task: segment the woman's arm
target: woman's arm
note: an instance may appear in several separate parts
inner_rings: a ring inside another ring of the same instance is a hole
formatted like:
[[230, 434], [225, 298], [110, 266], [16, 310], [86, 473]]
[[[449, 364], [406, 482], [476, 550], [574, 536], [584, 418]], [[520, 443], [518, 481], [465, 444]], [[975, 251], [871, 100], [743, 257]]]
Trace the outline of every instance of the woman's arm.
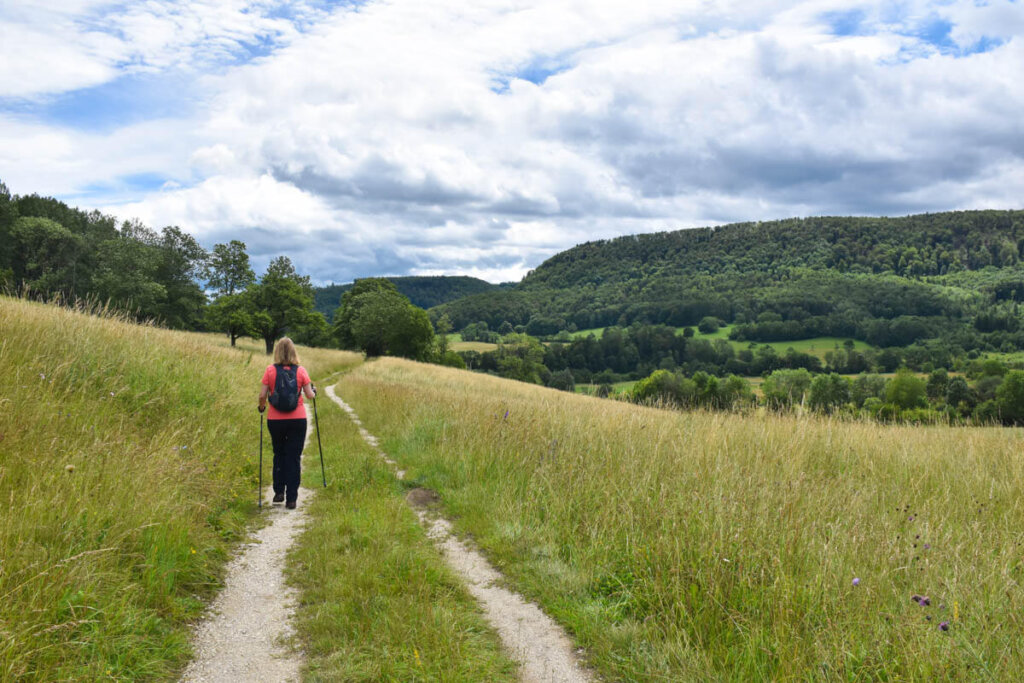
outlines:
[[303, 392], [305, 396], [308, 400], [313, 400], [315, 397], [315, 391], [313, 387], [312, 382], [310, 382], [303, 386]]
[[260, 392], [258, 408], [259, 412], [264, 412], [265, 408], [266, 408], [267, 398], [269, 394], [269, 387], [263, 384]]

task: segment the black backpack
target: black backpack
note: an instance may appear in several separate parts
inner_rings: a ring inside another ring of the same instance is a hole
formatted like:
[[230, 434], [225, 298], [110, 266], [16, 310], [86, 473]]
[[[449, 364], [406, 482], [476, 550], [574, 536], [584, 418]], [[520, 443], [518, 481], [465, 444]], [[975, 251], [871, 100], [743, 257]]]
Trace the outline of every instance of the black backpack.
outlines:
[[297, 410], [299, 399], [299, 390], [297, 378], [297, 366], [292, 365], [287, 367], [275, 363], [276, 377], [273, 390], [269, 397], [270, 404], [280, 412], [291, 412]]

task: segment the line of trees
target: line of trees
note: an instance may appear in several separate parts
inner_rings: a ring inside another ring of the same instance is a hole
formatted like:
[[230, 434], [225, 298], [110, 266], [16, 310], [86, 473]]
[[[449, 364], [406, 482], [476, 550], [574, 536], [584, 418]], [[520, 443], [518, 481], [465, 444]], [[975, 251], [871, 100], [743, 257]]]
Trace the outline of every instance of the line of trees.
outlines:
[[886, 422], [913, 422], [917, 423], [962, 422], [1014, 425], [1024, 424], [1024, 370], [1008, 370], [995, 360], [982, 363], [982, 374], [972, 382], [962, 375], [952, 376], [941, 368], [923, 377], [903, 367], [890, 378], [874, 374], [862, 374], [852, 378], [833, 373], [813, 375], [804, 369], [786, 369], [774, 371], [763, 382], [759, 400], [747, 379], [732, 375], [721, 379], [699, 371], [688, 377], [682, 373], [659, 370], [636, 383], [625, 397], [636, 403], [668, 405], [684, 409], [702, 408], [724, 410], [740, 410], [759, 405], [778, 411], [802, 409], [824, 414], [867, 417]]
[[259, 278], [253, 273], [245, 244], [239, 241], [216, 245], [209, 253], [191, 236], [173, 225], [155, 231], [136, 221], [117, 222], [112, 216], [72, 208], [55, 199], [32, 195], [20, 197], [14, 195], [0, 182], [0, 289], [46, 300], [58, 298], [68, 301], [91, 299], [127, 313], [138, 320], [152, 320], [174, 329], [219, 331], [229, 335], [233, 346], [240, 335], [262, 339], [269, 354], [275, 340], [287, 333], [300, 343], [323, 346], [332, 342], [324, 315], [313, 311], [313, 291], [309, 278], [299, 274], [286, 256], [276, 257]]

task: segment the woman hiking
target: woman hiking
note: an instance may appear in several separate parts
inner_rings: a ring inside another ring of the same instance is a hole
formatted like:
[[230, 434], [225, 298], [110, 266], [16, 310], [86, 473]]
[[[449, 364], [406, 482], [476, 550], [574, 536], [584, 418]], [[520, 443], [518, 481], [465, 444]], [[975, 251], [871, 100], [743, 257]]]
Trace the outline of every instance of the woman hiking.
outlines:
[[276, 342], [273, 357], [274, 363], [266, 368], [262, 380], [258, 409], [261, 413], [269, 407], [267, 422], [273, 445], [273, 503], [285, 502], [286, 509], [295, 509], [301, 475], [301, 458], [307, 427], [307, 417], [302, 395], [311, 400], [315, 398], [315, 389], [306, 370], [300, 365], [295, 346], [289, 338], [285, 337]]

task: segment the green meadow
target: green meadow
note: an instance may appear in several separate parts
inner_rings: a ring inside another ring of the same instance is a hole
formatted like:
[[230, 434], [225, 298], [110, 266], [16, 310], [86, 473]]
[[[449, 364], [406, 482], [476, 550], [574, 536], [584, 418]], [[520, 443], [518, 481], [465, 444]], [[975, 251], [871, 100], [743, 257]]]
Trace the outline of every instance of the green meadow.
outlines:
[[[728, 680], [1016, 680], [1024, 665], [1019, 639], [1024, 627], [1024, 521], [1021, 429], [890, 425], [797, 414], [676, 412], [583, 396], [473, 373], [389, 358], [365, 362], [353, 353], [301, 348], [300, 355], [319, 386], [334, 385], [408, 475], [398, 482], [346, 416], [322, 394], [318, 406], [328, 486], [306, 500], [310, 520], [287, 560], [289, 581], [299, 590], [294, 644], [306, 654], [305, 681], [512, 681], [518, 672], [476, 605], [425, 533], [404, 498], [413, 487], [432, 488], [459, 535], [473, 540], [513, 586], [565, 626], [586, 662], [607, 681]], [[259, 344], [245, 340], [231, 349], [224, 338], [127, 324], [119, 318], [2, 298], [0, 364], [8, 380], [0, 391], [0, 645], [0, 680], [174, 680], [190, 658], [189, 630], [222, 584], [225, 562], [262, 519], [255, 507], [258, 380], [266, 360]], [[319, 459], [306, 457], [306, 485], [319, 486]]]
[[671, 412], [571, 394], [454, 370], [383, 358], [345, 374], [337, 387], [416, 483], [436, 490], [458, 531], [473, 538], [516, 588], [537, 601], [571, 631], [592, 665], [610, 680], [1014, 680], [1024, 665], [1018, 637], [1024, 627], [1024, 574], [1021, 433], [1018, 429], [891, 426], [792, 415]]

